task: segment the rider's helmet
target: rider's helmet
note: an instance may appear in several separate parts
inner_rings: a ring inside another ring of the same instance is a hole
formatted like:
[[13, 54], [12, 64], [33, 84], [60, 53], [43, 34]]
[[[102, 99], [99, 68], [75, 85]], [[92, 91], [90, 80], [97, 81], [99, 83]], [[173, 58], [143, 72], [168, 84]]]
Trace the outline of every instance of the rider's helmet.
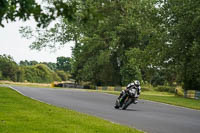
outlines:
[[138, 87], [140, 86], [140, 82], [137, 80], [135, 80], [134, 83], [135, 86]]

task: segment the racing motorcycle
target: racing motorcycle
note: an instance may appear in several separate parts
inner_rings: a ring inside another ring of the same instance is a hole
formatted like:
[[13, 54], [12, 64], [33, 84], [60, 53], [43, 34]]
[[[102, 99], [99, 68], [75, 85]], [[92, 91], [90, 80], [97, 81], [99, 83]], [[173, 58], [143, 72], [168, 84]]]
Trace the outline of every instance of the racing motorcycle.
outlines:
[[117, 109], [122, 108], [120, 109], [125, 110], [130, 104], [135, 103], [136, 98], [138, 98], [137, 92], [136, 88], [132, 88], [134, 87], [130, 88], [129, 90], [125, 91], [125, 93], [121, 98], [116, 100], [114, 108], [115, 107]]

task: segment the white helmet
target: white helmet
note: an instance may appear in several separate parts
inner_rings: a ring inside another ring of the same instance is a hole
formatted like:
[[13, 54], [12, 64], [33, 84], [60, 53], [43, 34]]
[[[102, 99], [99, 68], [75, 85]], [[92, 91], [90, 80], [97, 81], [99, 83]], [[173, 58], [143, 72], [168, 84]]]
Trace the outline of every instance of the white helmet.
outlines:
[[138, 87], [140, 86], [140, 82], [137, 80], [135, 80], [134, 83], [135, 86]]

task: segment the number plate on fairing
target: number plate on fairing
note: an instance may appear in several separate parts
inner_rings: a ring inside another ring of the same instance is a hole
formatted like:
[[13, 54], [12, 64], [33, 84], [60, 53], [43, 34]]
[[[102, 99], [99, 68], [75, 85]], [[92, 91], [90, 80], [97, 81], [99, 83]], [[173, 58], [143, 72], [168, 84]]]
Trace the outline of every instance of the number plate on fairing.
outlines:
[[135, 89], [130, 89], [132, 90], [129, 90], [130, 95], [136, 97], [137, 94]]

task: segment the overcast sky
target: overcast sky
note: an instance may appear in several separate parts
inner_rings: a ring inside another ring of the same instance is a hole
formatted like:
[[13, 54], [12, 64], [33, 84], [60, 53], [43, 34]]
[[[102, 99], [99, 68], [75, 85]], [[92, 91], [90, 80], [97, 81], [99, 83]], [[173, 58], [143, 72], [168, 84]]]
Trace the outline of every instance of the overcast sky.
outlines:
[[21, 60], [35, 60], [39, 62], [56, 62], [56, 58], [60, 56], [70, 57], [71, 55], [71, 48], [73, 45], [73, 43], [69, 44], [66, 44], [65, 47], [63, 47], [55, 52], [52, 52], [48, 49], [40, 51], [32, 50], [30, 50], [29, 45], [31, 44], [32, 40], [28, 40], [24, 38], [22, 38], [19, 32], [19, 27], [22, 26], [27, 26], [31, 25], [31, 26], [35, 25], [35, 22], [33, 21], [32, 21], [25, 22], [13, 22], [8, 24], [4, 23], [5, 25], [5, 27], [0, 27], [0, 55], [6, 54], [7, 55], [11, 55], [18, 64]]

